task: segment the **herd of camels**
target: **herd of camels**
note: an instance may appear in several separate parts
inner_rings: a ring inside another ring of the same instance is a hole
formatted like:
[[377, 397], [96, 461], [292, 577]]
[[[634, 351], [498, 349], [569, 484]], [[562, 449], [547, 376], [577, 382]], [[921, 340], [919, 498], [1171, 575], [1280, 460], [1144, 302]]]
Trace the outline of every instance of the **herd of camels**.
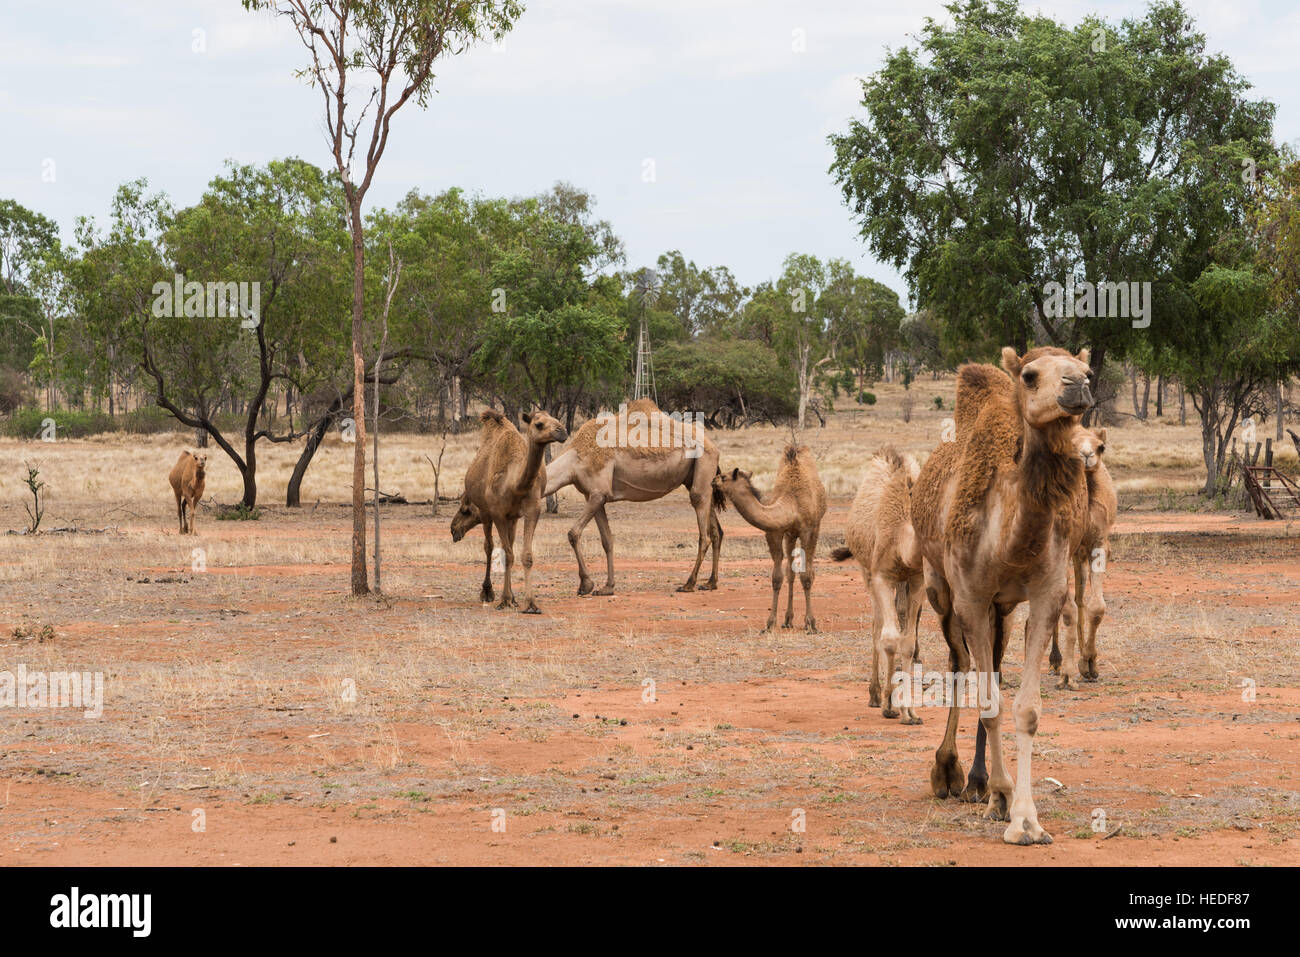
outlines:
[[[1047, 844], [1053, 839], [1039, 824], [1031, 790], [1032, 745], [1041, 713], [1040, 674], [1048, 646], [1063, 689], [1097, 677], [1096, 633], [1105, 610], [1102, 582], [1117, 505], [1115, 491], [1104, 462], [1105, 430], [1085, 429], [1079, 420], [1093, 405], [1088, 354], [1041, 346], [1021, 356], [1012, 348], [1002, 350], [1001, 365], [967, 364], [958, 369], [954, 434], [936, 448], [923, 465], [887, 446], [869, 460], [835, 561], [856, 560], [870, 594], [873, 613], [870, 705], [905, 724], [920, 724], [908, 695], [882, 694], [878, 652], [884, 649], [886, 681], [918, 659], [918, 629], [924, 595], [937, 614], [949, 652], [949, 674], [999, 674], [1011, 613], [1027, 601], [1023, 678], [1013, 704], [1018, 776], [1013, 783], [1002, 754], [1000, 692], [993, 680], [989, 705], [981, 708], [971, 771], [964, 775], [956, 744], [960, 703], [952, 703], [930, 778], [935, 796], [987, 803], [987, 818], [1008, 822], [1003, 839], [1012, 844]], [[784, 451], [772, 491], [760, 494], [748, 471], [720, 469], [718, 451], [698, 423], [682, 423], [643, 398], [628, 408], [651, 419], [658, 442], [617, 445], [603, 442], [594, 418], [570, 436], [559, 421], [542, 411], [522, 416], [522, 431], [494, 409], [483, 413], [482, 444], [466, 475], [465, 488], [451, 526], [454, 541], [481, 523], [486, 565], [480, 599], [494, 600], [491, 571], [495, 527], [506, 562], [500, 608], [516, 606], [511, 584], [517, 523], [522, 518], [523, 612], [538, 613], [531, 575], [533, 535], [546, 497], [571, 484], [587, 499], [568, 537], [578, 564], [580, 595], [614, 593], [613, 541], [605, 506], [612, 501], [653, 501], [684, 485], [698, 521], [695, 565], [679, 591], [716, 588], [723, 531], [716, 514], [730, 502], [746, 521], [764, 532], [772, 560], [772, 604], [765, 628], [774, 627], [783, 583], [789, 586], [784, 627], [792, 627], [795, 574], [803, 586], [806, 630], [817, 630], [811, 602], [813, 560], [828, 501], [810, 449], [793, 444]], [[596, 590], [580, 551], [581, 533], [595, 519], [608, 566], [605, 585]], [[704, 556], [712, 549], [709, 580], [696, 585]], [[546, 445], [568, 442], [567, 448], [547, 464]], [[1074, 601], [1068, 600], [1071, 572], [1075, 583]]]

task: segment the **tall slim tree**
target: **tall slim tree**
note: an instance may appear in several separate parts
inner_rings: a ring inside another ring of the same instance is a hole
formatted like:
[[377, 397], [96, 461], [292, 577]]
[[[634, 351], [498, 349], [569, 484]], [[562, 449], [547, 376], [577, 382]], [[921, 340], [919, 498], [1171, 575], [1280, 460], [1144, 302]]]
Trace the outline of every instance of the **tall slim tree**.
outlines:
[[[344, 186], [353, 251], [352, 339], [354, 447], [353, 476], [352, 593], [367, 594], [365, 483], [365, 362], [364, 357], [365, 255], [363, 204], [386, 148], [394, 116], [410, 99], [426, 107], [437, 61], [463, 52], [482, 39], [501, 39], [511, 28], [524, 9], [517, 0], [243, 0], [246, 10], [270, 9], [289, 20], [310, 54], [310, 64], [301, 72], [321, 92], [330, 151]], [[359, 138], [363, 168], [353, 169]]]

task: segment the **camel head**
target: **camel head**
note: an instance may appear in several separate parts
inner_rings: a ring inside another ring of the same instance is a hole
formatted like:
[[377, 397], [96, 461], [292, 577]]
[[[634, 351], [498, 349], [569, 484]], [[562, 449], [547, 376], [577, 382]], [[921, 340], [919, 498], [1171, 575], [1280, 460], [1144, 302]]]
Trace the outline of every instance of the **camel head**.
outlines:
[[1106, 429], [1091, 430], [1080, 426], [1075, 429], [1073, 436], [1074, 447], [1082, 460], [1086, 471], [1092, 472], [1100, 465], [1106, 442]]
[[538, 410], [531, 413], [523, 413], [522, 420], [525, 426], [522, 434], [531, 442], [542, 445], [554, 442], [565, 442], [568, 438], [568, 433], [559, 421], [544, 411]]
[[1002, 350], [1002, 368], [1016, 381], [1018, 400], [1025, 423], [1038, 429], [1059, 418], [1081, 415], [1095, 405], [1089, 383], [1090, 370], [1088, 349], [1083, 350], [1076, 356], [1055, 347], [1042, 347], [1031, 350], [1022, 357], [1017, 355], [1014, 349], [1007, 347]]
[[207, 453], [192, 452], [191, 454], [196, 463], [198, 477], [203, 477], [205, 473]]
[[734, 468], [731, 472], [719, 471], [712, 480], [712, 488], [717, 492], [729, 497], [737, 490], [742, 490], [751, 494], [756, 498], [760, 498], [758, 491], [752, 485], [752, 472]]
[[467, 493], [463, 493], [460, 499], [459, 506], [451, 521], [451, 533], [454, 542], [459, 542], [468, 531], [482, 522], [481, 514], [475, 505], [470, 502]]

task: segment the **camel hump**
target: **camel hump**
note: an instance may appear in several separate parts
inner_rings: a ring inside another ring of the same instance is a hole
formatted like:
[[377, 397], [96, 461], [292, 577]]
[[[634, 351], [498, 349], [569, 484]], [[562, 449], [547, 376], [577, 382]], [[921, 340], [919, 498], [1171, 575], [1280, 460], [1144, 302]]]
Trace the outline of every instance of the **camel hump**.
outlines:
[[961, 366], [958, 371], [956, 392], [955, 423], [957, 432], [963, 435], [972, 429], [981, 411], [990, 400], [1001, 399], [1015, 403], [1015, 387], [1010, 375], [993, 365], [969, 363]]
[[480, 419], [483, 424], [506, 424], [507, 420], [504, 414], [493, 408], [485, 408], [480, 415]]

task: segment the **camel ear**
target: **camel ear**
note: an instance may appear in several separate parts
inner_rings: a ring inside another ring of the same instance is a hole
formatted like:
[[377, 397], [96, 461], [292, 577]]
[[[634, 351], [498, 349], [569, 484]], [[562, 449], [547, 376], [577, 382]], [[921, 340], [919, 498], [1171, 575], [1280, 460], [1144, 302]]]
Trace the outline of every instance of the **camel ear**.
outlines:
[[531, 423], [532, 417], [532, 413], [526, 412], [522, 414], [522, 421], [526, 424]]
[[744, 478], [746, 481], [750, 481], [752, 478], [752, 472], [748, 471], [742, 471], [738, 470], [740, 476]]
[[731, 475], [731, 481], [736, 481], [741, 471], [737, 468], [733, 468]]
[[1097, 431], [1098, 439], [1103, 446], [1107, 440], [1107, 430], [1104, 428], [1102, 428]]
[[1003, 347], [1001, 355], [1001, 364], [1003, 369], [1013, 378], [1018, 378], [1022, 365], [1021, 360], [1013, 347]]
[[1090, 365], [1090, 350], [1084, 347], [1075, 357], [1086, 365]]

